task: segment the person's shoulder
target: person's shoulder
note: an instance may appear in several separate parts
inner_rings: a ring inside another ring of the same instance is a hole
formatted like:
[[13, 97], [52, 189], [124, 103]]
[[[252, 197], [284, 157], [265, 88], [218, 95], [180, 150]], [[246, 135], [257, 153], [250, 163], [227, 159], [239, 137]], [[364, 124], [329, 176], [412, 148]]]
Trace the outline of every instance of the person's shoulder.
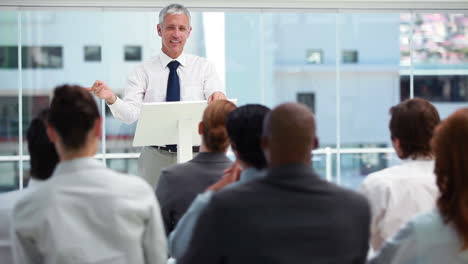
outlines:
[[160, 60], [159, 55], [156, 55], [138, 64], [133, 68], [133, 72], [134, 74], [139, 73], [147, 73], [153, 71], [154, 71], [155, 68], [161, 64]]
[[367, 175], [362, 184], [365, 187], [372, 188], [376, 186], [381, 186], [389, 184], [394, 178], [401, 177], [402, 174], [404, 174], [405, 169], [402, 163], [394, 166], [390, 167], [371, 173]]
[[400, 185], [406, 183], [404, 182], [418, 181], [419, 178], [424, 178], [432, 182], [433, 182], [433, 167], [433, 161], [408, 161], [403, 163], [389, 167], [379, 171], [369, 174], [363, 182], [363, 186], [371, 187]]
[[369, 205], [367, 198], [362, 194], [354, 190], [346, 188], [330, 182], [326, 182], [330, 187], [331, 190], [335, 192], [335, 196], [339, 197], [343, 204], [349, 204], [359, 205], [365, 207], [366, 209]]
[[148, 66], [151, 65], [151, 66], [155, 65], [159, 65], [161, 64], [161, 60], [160, 55], [155, 55], [139, 64], [140, 65], [144, 66]]
[[54, 185], [50, 183], [52, 179], [50, 179], [45, 183], [43, 183], [40, 187], [36, 188], [27, 188], [21, 191], [19, 197], [13, 205], [13, 213], [15, 221], [26, 220], [33, 216], [38, 219], [43, 214], [47, 214], [45, 209], [49, 207], [52, 202], [54, 198], [54, 191], [53, 193]]
[[416, 226], [419, 231], [427, 231], [433, 229], [438, 229], [442, 227], [446, 226], [438, 209], [434, 209], [429, 211], [420, 213], [413, 217], [410, 221]]
[[210, 60], [204, 57], [199, 56], [191, 54], [185, 54], [187, 62], [188, 63], [192, 65], [206, 66], [214, 64], [210, 61]]
[[191, 175], [189, 173], [194, 166], [199, 166], [190, 161], [187, 162], [178, 164], [176, 164], [172, 165], [166, 168], [162, 169], [161, 173], [161, 177], [166, 179], [164, 180], [177, 180], [187, 178]]
[[432, 244], [445, 243], [442, 241], [447, 241], [455, 237], [457, 237], [456, 232], [453, 228], [453, 225], [445, 224], [443, 219], [440, 213], [437, 209], [433, 209], [433, 210], [417, 214], [411, 220], [406, 223], [405, 228], [411, 231], [418, 240], [419, 241]]
[[106, 188], [113, 189], [115, 193], [125, 193], [128, 195], [132, 195], [137, 196], [142, 195], [153, 194], [153, 190], [149, 184], [142, 178], [138, 176], [130, 174], [119, 172], [105, 167], [105, 173], [103, 173], [103, 179], [106, 183]]
[[221, 190], [214, 192], [211, 199], [214, 203], [227, 205], [231, 204], [232, 205], [241, 204], [243, 200], [249, 201], [253, 197], [260, 195], [262, 195], [261, 189], [265, 184], [261, 178], [243, 182], [236, 182], [231, 184], [227, 186]]
[[18, 201], [23, 195], [24, 197], [24, 190], [14, 190], [16, 191], [12, 191], [0, 194], [0, 211], [4, 209], [9, 209], [13, 207], [17, 200]]

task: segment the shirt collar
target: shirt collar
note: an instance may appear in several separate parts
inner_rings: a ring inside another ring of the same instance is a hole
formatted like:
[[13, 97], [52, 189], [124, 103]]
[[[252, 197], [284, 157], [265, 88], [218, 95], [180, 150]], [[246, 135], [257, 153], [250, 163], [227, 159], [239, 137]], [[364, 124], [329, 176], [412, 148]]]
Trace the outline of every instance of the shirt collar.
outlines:
[[263, 177], [265, 175], [266, 171], [267, 170], [259, 170], [255, 168], [245, 168], [247, 169], [243, 169], [241, 174], [240, 177], [239, 181], [244, 182], [244, 181], [248, 181]]
[[160, 56], [160, 59], [161, 63], [164, 68], [167, 67], [168, 63], [174, 60], [178, 61], [179, 62], [181, 66], [186, 66], [186, 56], [184, 52], [182, 52], [180, 56], [175, 59], [173, 59], [167, 55], [163, 52], [161, 52], [159, 58]]

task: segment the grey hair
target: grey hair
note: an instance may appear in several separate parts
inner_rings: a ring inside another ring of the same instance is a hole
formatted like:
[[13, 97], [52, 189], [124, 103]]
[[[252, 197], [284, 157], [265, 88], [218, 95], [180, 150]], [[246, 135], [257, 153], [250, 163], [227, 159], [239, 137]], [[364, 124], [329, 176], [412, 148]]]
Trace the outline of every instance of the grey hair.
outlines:
[[183, 14], [187, 16], [189, 23], [189, 27], [191, 24], [191, 17], [190, 13], [186, 7], [180, 4], [170, 4], [161, 10], [159, 14], [159, 24], [163, 25], [164, 17], [169, 14]]

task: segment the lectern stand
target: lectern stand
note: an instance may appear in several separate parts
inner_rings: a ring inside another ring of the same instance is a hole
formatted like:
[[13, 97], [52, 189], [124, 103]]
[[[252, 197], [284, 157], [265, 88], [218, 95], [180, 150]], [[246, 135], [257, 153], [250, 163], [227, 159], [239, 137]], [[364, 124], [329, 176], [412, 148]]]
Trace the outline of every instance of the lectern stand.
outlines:
[[140, 117], [138, 121], [133, 142], [133, 146], [137, 147], [144, 146], [162, 146], [172, 144], [177, 144], [177, 162], [180, 163], [191, 160], [193, 156], [191, 148], [195, 145], [200, 145], [201, 138], [198, 132], [198, 124], [202, 119], [204, 110], [207, 106], [207, 101], [183, 101], [179, 102], [142, 103]]

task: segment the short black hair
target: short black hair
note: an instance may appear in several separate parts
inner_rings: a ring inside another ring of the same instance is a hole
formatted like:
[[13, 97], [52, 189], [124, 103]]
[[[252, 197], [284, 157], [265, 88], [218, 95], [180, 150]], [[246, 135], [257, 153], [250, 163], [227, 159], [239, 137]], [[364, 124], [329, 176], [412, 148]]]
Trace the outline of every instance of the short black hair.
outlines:
[[49, 109], [45, 109], [40, 112], [38, 116], [33, 119], [30, 124], [27, 131], [27, 144], [30, 156], [30, 169], [31, 177], [36, 179], [45, 180], [51, 176], [59, 159], [54, 144], [49, 140], [46, 129], [46, 123]]
[[416, 98], [412, 99], [408, 99], [390, 108], [391, 119], [389, 125], [392, 140], [399, 139], [402, 152], [402, 159], [410, 158], [415, 159], [419, 157], [426, 157], [432, 155], [431, 147], [430, 143], [436, 126], [441, 122], [440, 117], [436, 108], [427, 100], [420, 98]]
[[240, 159], [258, 169], [262, 169], [267, 167], [267, 163], [260, 144], [262, 133], [263, 121], [265, 117], [270, 110], [268, 107], [257, 104], [249, 104], [240, 107], [229, 113], [226, 126], [231, 142], [233, 149], [237, 151]]
[[48, 119], [49, 124], [56, 130], [63, 142], [65, 148], [69, 150], [76, 150], [80, 148], [85, 144], [87, 135], [93, 127], [95, 122], [100, 116], [96, 103], [90, 93], [82, 87], [75, 85], [63, 85], [55, 88], [53, 99], [51, 103], [50, 112]]

